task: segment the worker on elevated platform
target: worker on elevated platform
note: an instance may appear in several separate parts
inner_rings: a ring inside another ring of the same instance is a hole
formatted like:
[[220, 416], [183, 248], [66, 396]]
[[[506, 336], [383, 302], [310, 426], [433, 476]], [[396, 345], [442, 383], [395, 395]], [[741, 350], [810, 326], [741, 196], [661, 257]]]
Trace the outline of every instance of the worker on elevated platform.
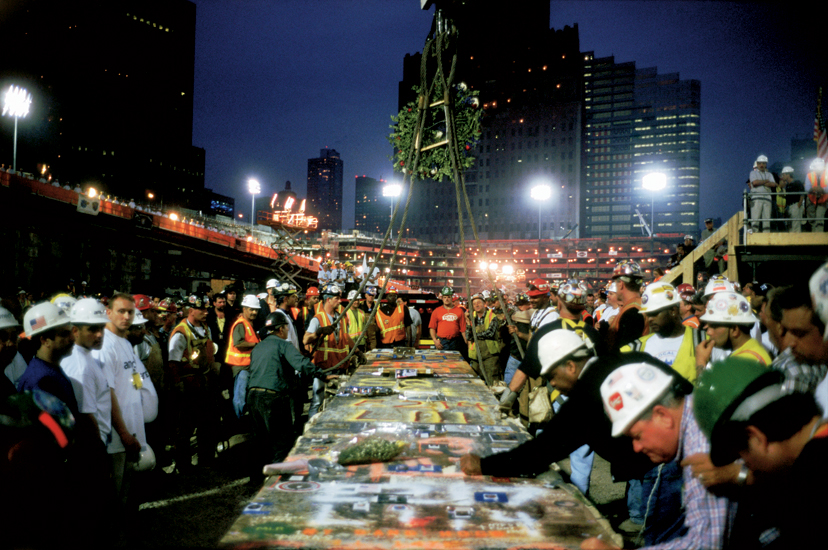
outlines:
[[805, 204], [805, 211], [806, 217], [810, 223], [812, 232], [824, 232], [824, 225], [826, 210], [828, 203], [828, 173], [823, 159], [817, 158], [810, 165], [806, 183], [807, 191], [807, 200]]

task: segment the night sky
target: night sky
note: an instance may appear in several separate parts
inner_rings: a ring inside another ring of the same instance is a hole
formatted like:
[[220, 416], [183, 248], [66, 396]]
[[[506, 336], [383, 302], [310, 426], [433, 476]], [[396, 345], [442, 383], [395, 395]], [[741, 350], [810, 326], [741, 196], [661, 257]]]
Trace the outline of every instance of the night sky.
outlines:
[[[206, 148], [206, 187], [234, 197], [247, 221], [250, 200], [245, 181], [257, 177], [267, 195], [284, 188], [285, 180], [304, 198], [308, 158], [317, 157], [324, 146], [338, 150], [345, 165], [343, 228], [352, 228], [354, 175], [393, 179], [388, 136], [391, 115], [397, 112], [397, 93], [404, 54], [421, 51], [434, 13], [421, 11], [417, 0], [197, 0], [194, 145]], [[638, 68], [657, 66], [660, 73], [678, 72], [681, 78], [701, 80], [701, 216], [729, 218], [741, 205], [741, 192], [756, 155], [766, 153], [771, 163], [789, 158], [791, 137], [809, 137], [812, 132], [818, 85], [826, 85], [826, 58], [816, 59], [825, 25], [810, 26], [808, 22], [822, 19], [815, 13], [783, 3], [581, 1], [553, 1], [550, 27], [579, 24], [581, 51], [593, 51], [597, 57], [614, 55], [616, 62], [635, 61]]]

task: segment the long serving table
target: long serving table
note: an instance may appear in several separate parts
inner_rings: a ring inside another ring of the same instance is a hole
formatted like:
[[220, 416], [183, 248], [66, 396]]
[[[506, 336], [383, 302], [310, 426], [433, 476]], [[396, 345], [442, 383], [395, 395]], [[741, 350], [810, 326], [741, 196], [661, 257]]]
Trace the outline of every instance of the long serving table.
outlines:
[[[494, 396], [457, 352], [399, 349], [367, 353], [368, 363], [359, 367], [339, 392], [357, 395], [334, 397], [322, 412], [312, 419], [285, 461], [308, 466], [293, 473], [272, 475], [221, 540], [221, 547], [232, 548], [452, 549], [578, 548], [584, 539], [597, 536], [622, 541], [576, 488], [553, 474], [549, 479], [495, 478], [488, 476], [466, 477], [459, 469], [459, 458], [469, 451], [483, 456], [513, 448], [531, 437], [515, 420], [502, 419]], [[335, 462], [340, 451], [355, 441], [371, 436], [399, 442], [403, 452], [390, 461], [342, 467]], [[392, 394], [367, 396], [391, 390]]]

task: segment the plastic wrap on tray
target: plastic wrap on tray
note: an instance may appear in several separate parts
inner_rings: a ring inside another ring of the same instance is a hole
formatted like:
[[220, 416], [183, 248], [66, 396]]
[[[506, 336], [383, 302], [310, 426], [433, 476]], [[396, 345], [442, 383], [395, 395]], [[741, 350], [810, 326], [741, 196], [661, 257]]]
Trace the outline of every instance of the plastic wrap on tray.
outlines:
[[392, 388], [377, 386], [344, 386], [336, 393], [337, 397], [369, 397], [393, 395], [395, 392]]

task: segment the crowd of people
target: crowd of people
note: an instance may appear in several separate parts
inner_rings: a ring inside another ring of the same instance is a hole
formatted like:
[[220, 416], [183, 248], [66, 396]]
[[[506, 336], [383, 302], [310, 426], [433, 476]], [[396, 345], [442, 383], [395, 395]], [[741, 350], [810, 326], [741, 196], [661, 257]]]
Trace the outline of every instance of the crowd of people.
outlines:
[[[511, 356], [502, 366], [507, 387], [499, 400], [504, 413], [519, 414], [536, 438], [510, 451], [485, 457], [467, 453], [459, 462], [465, 474], [516, 477], [543, 473], [551, 463], [570, 457], [572, 482], [587, 495], [595, 451], [610, 462], [614, 480], [626, 480], [629, 518], [619, 526], [648, 548], [717, 548], [812, 547], [819, 544], [820, 534], [810, 527], [825, 510], [809, 496], [827, 485], [816, 463], [828, 454], [828, 263], [821, 267], [809, 278], [791, 278], [780, 286], [751, 280], [743, 286], [720, 275], [698, 278], [698, 285], [673, 285], [656, 280], [645, 283], [644, 273], [636, 262], [622, 261], [615, 267], [611, 285], [593, 298], [584, 286], [573, 280], [557, 288], [540, 279], [531, 282], [526, 296], [519, 295], [505, 330], [526, 341], [525, 357]], [[608, 540], [587, 539], [582, 548], [614, 548]], [[552, 400], [553, 415], [537, 405]]]
[[[571, 459], [571, 481], [587, 495], [595, 451], [610, 462], [615, 480], [626, 480], [629, 518], [621, 527], [640, 536], [644, 544], [659, 548], [720, 548], [816, 542], [811, 531], [794, 529], [800, 518], [815, 518], [819, 507], [810, 507], [804, 475], [823, 487], [823, 477], [810, 464], [825, 454], [823, 412], [828, 410], [828, 342], [824, 339], [828, 317], [828, 263], [808, 281], [786, 281], [785, 287], [751, 281], [742, 286], [719, 275], [676, 286], [656, 280], [645, 283], [645, 274], [637, 262], [619, 261], [608, 287], [593, 292], [576, 279], [559, 283], [536, 278], [515, 296], [495, 289], [470, 296], [467, 304], [448, 286], [440, 292], [441, 305], [429, 311], [424, 335], [422, 315], [390, 283], [380, 304], [378, 285], [361, 283], [347, 263], [324, 270], [319, 285], [302, 290], [290, 282], [268, 280], [261, 295], [235, 284], [184, 298], [116, 293], [105, 298], [89, 296], [72, 282], [48, 300], [34, 300], [23, 290], [0, 308], [0, 350], [2, 406], [3, 483], [16, 502], [33, 503], [55, 487], [77, 492], [81, 510], [105, 517], [137, 507], [133, 489], [153, 467], [171, 476], [211, 467], [235, 433], [253, 432], [249, 463], [241, 466], [254, 484], [262, 481], [262, 465], [284, 460], [308, 419], [324, 406], [326, 382], [349, 372], [369, 349], [417, 345], [430, 336], [433, 348], [458, 351], [488, 385], [501, 386], [500, 409], [521, 419], [535, 438], [511, 451], [485, 457], [465, 455], [460, 462], [464, 473], [512, 477], [539, 474], [564, 457]], [[773, 496], [784, 500], [787, 509], [770, 514], [757, 503]], [[21, 537], [35, 536], [35, 525], [18, 509], [10, 514], [29, 527]], [[592, 548], [608, 547], [607, 541], [589, 540]]]
[[825, 215], [828, 204], [828, 173], [823, 159], [817, 158], [810, 164], [805, 179], [805, 183], [796, 178], [794, 167], [784, 166], [779, 174], [768, 171], [768, 157], [760, 154], [754, 163], [753, 169], [749, 174], [747, 185], [750, 231], [778, 231], [803, 232], [803, 227], [809, 228], [811, 232], [824, 232]]

